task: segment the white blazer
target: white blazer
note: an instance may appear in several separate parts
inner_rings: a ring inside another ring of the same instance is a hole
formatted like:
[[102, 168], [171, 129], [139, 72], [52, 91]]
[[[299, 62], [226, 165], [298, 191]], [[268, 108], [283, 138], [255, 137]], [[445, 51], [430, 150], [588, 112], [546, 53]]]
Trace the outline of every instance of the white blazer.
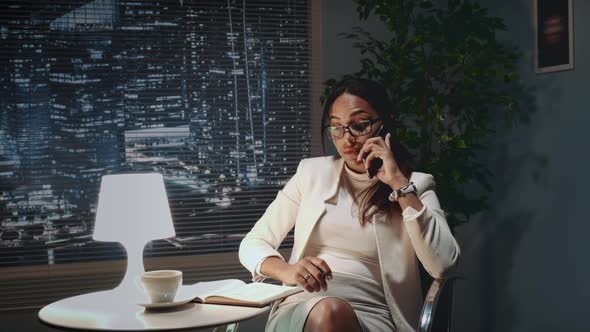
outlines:
[[[385, 297], [391, 314], [398, 331], [415, 331], [418, 325], [423, 299], [421, 288], [418, 259], [433, 278], [439, 278], [445, 275], [457, 262], [460, 252], [459, 246], [450, 231], [434, 190], [435, 184], [432, 175], [423, 173], [413, 172], [411, 178], [418, 190], [418, 196], [425, 207], [419, 214], [411, 213], [404, 218], [401, 213], [397, 212], [388, 218], [385, 213], [377, 213], [373, 218], [374, 227]], [[263, 281], [265, 277], [258, 274], [255, 267], [268, 257], [277, 256], [284, 259], [277, 250], [288, 233], [294, 228], [294, 242], [289, 263], [293, 264], [301, 259], [309, 237], [317, 222], [326, 210], [326, 203], [337, 195], [344, 163], [342, 159], [337, 157], [320, 157], [302, 160], [299, 165], [296, 173], [287, 183], [240, 244], [239, 255], [240, 262], [251, 272], [255, 282]], [[271, 310], [275, 310], [278, 303]]]

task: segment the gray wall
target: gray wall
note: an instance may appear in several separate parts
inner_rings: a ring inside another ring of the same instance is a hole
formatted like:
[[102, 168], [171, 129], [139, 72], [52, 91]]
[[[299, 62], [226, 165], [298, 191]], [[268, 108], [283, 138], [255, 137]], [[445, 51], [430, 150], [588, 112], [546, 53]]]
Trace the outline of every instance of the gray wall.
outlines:
[[358, 26], [364, 28], [375, 36], [381, 38], [387, 37], [387, 33], [383, 24], [380, 20], [359, 21], [355, 5], [352, 0], [322, 0], [322, 67], [323, 81], [332, 78], [339, 79], [342, 75], [354, 73], [360, 69], [360, 61], [361, 57], [360, 52], [353, 48], [353, 42], [338, 35], [344, 33], [351, 32], [351, 27]]
[[460, 232], [465, 254], [462, 265], [470, 279], [458, 291], [456, 313], [462, 317], [457, 320], [456, 327], [461, 331], [469, 331], [476, 327], [482, 331], [587, 331], [587, 301], [590, 297], [590, 287], [586, 281], [590, 276], [590, 270], [585, 263], [585, 255], [588, 251], [588, 241], [584, 238], [590, 230], [589, 217], [582, 211], [588, 197], [585, 193], [590, 183], [590, 156], [586, 144], [590, 139], [590, 132], [586, 129], [590, 118], [585, 102], [590, 90], [587, 79], [590, 74], [590, 26], [586, 19], [590, 16], [590, 1], [574, 1], [575, 70], [535, 75], [533, 69], [532, 0], [498, 1], [480, 1], [491, 13], [504, 19], [509, 31], [498, 35], [501, 39], [520, 46], [523, 53], [520, 70], [524, 82], [534, 88], [533, 95], [536, 109], [529, 126], [520, 128], [505, 136], [495, 138], [499, 145], [490, 151], [489, 161], [495, 169], [497, 191], [493, 195], [494, 209], [482, 215]]

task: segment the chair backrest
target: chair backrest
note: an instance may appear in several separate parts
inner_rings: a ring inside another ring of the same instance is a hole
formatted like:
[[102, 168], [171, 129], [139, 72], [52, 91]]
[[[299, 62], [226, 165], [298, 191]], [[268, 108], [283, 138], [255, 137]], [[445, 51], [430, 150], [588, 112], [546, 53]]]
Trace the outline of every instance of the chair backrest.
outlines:
[[418, 332], [448, 332], [451, 330], [452, 310], [452, 295], [453, 283], [458, 277], [454, 276], [444, 279], [433, 279], [421, 266], [420, 270], [422, 291], [424, 295], [424, 303], [420, 319]]

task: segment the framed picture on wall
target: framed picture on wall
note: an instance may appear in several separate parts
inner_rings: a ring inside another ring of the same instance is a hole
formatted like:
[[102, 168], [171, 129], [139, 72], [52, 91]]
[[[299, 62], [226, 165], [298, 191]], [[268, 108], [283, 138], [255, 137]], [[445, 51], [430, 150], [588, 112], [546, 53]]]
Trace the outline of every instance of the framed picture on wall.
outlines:
[[534, 12], [535, 50], [534, 54], [535, 69], [537, 73], [544, 73], [565, 70], [570, 70], [574, 68], [573, 22], [572, 3], [573, 0], [533, 0], [534, 4]]

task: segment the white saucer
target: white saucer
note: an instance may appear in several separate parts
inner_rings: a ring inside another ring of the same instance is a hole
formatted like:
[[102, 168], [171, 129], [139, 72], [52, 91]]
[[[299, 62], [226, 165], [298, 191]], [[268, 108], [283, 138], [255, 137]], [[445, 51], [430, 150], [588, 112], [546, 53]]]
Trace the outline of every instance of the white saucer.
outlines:
[[138, 303], [138, 305], [149, 309], [156, 308], [167, 308], [182, 305], [187, 303], [191, 301], [193, 298], [187, 298], [183, 299], [175, 299], [177, 300], [172, 302], [154, 303]]

